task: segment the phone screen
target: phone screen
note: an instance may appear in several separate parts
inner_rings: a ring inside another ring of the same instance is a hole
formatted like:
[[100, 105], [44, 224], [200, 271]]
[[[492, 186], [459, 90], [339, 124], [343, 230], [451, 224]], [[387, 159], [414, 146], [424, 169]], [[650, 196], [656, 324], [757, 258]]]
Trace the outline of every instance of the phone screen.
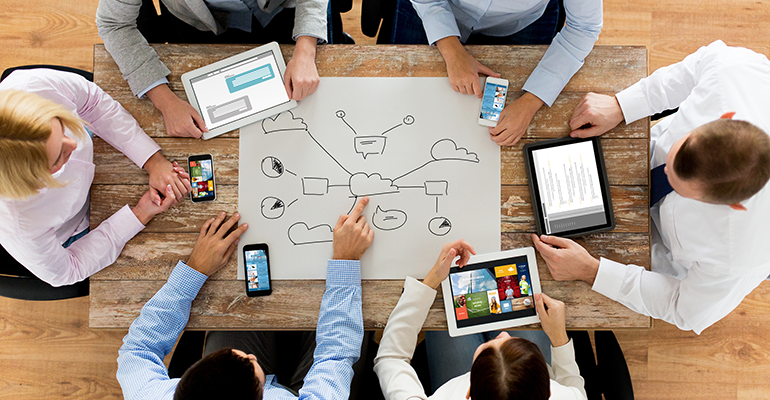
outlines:
[[268, 257], [266, 249], [256, 249], [252, 250], [244, 247], [244, 259], [246, 271], [246, 286], [249, 294], [260, 294], [254, 292], [270, 291], [269, 264]]
[[191, 197], [192, 201], [207, 201], [215, 199], [215, 190], [213, 170], [213, 162], [210, 157], [206, 158], [191, 157], [189, 160], [189, 167], [192, 191], [191, 192]]
[[499, 119], [500, 113], [503, 109], [505, 105], [505, 100], [507, 93], [507, 86], [489, 82], [486, 82], [482, 103], [481, 110], [479, 118], [497, 122]]

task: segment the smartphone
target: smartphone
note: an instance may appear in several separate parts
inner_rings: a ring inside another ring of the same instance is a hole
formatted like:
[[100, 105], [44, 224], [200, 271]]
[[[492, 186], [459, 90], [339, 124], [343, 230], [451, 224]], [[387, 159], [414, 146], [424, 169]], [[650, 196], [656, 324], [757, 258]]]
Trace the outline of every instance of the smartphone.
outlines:
[[244, 257], [244, 261], [246, 292], [249, 297], [264, 296], [272, 294], [270, 275], [268, 245], [264, 243], [259, 244], [248, 244], [243, 247]]
[[192, 202], [197, 202], [212, 201], [216, 199], [216, 194], [213, 161], [211, 154], [197, 155], [188, 157], [188, 164], [192, 190], [190, 194]]
[[483, 126], [492, 127], [496, 127], [501, 112], [505, 106], [505, 101], [507, 94], [509, 84], [507, 79], [503, 79], [491, 77], [487, 77], [484, 92], [481, 103], [478, 124]]

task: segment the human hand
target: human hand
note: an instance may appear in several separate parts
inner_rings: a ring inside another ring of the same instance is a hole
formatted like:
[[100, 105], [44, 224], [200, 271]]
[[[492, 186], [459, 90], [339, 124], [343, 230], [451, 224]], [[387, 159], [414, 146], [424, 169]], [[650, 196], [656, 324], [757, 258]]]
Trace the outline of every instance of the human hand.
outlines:
[[154, 189], [149, 189], [140, 199], [136, 206], [132, 208], [132, 211], [142, 224], [145, 225], [156, 215], [169, 209], [169, 208], [177, 203], [171, 185], [167, 185], [163, 194], [163, 198], [159, 204], [154, 201]]
[[146, 93], [156, 107], [163, 114], [163, 118], [167, 133], [172, 136], [201, 138], [203, 132], [209, 132], [204, 121], [200, 115], [190, 104], [176, 96], [165, 83], [152, 89]]
[[300, 36], [297, 40], [293, 54], [287, 65], [285, 73], [285, 89], [290, 99], [295, 100], [301, 100], [316, 91], [319, 84], [320, 80], [315, 61], [317, 38], [310, 36]]
[[582, 138], [598, 136], [608, 131], [616, 126], [624, 120], [622, 110], [617, 99], [613, 96], [598, 94], [589, 92], [581, 100], [574, 111], [570, 121], [571, 137], [578, 137]]
[[476, 255], [475, 251], [469, 243], [462, 239], [445, 244], [442, 248], [436, 262], [423, 281], [424, 284], [436, 290], [441, 283], [446, 279], [455, 257], [460, 256], [457, 265], [461, 268], [465, 266], [470, 258], [471, 254]]
[[526, 91], [523, 95], [504, 108], [495, 127], [488, 127], [491, 139], [500, 146], [510, 146], [516, 144], [525, 133], [534, 115], [544, 103], [536, 96]]
[[151, 191], [152, 200], [156, 205], [160, 205], [162, 195], [168, 185], [171, 185], [175, 199], [180, 202], [191, 190], [190, 177], [188, 173], [175, 162], [172, 164], [159, 152], [157, 152], [145, 162], [143, 168], [149, 172], [149, 184]]
[[559, 347], [569, 343], [569, 338], [566, 332], [566, 323], [565, 306], [563, 302], [552, 298], [547, 295], [538, 293], [534, 295], [536, 309], [544, 332], [548, 335], [553, 347]]
[[454, 36], [450, 36], [437, 41], [436, 44], [444, 59], [447, 67], [447, 72], [451, 86], [457, 92], [464, 94], [474, 94], [481, 99], [483, 93], [483, 88], [479, 81], [479, 73], [494, 77], [499, 78], [500, 74], [495, 72], [479, 62], [465, 50], [458, 38]]
[[369, 197], [363, 197], [353, 209], [349, 215], [341, 215], [333, 231], [333, 259], [338, 260], [359, 260], [371, 244], [373, 240], [374, 232], [369, 226], [362, 214], [363, 210], [369, 201]]
[[563, 281], [580, 280], [593, 285], [599, 267], [600, 261], [592, 256], [581, 246], [572, 240], [553, 236], [549, 236], [543, 235], [539, 237], [533, 233], [532, 238], [535, 246], [544, 259], [553, 277], [557, 281]]
[[240, 218], [240, 214], [236, 213], [223, 223], [226, 215], [225, 212], [221, 212], [217, 217], [211, 218], [204, 223], [201, 230], [192, 252], [186, 264], [197, 271], [207, 276], [211, 276], [225, 266], [233, 253], [237, 248], [239, 242], [239, 238], [248, 228], [248, 224], [242, 224], [230, 232]]

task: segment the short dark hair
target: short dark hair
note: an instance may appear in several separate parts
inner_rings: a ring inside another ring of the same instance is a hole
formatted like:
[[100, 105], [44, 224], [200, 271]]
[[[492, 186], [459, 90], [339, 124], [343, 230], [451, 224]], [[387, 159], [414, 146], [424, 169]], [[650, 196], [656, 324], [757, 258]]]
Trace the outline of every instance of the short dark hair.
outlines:
[[472, 364], [470, 379], [470, 400], [547, 400], [550, 396], [550, 379], [545, 359], [536, 345], [529, 340], [513, 337], [504, 342], [497, 348], [493, 346], [489, 346], [480, 353]]
[[213, 353], [200, 360], [188, 369], [181, 378], [175, 390], [174, 400], [222, 399], [235, 400], [261, 400], [263, 396], [264, 385], [257, 378], [254, 366], [250, 360], [234, 353], [232, 348], [224, 348]]
[[694, 181], [702, 187], [704, 198], [701, 200], [715, 204], [736, 204], [751, 197], [762, 189], [770, 178], [770, 137], [761, 129], [746, 121], [726, 119], [719, 119], [696, 128], [691, 136], [686, 139], [676, 154], [673, 165], [674, 171], [684, 181]]

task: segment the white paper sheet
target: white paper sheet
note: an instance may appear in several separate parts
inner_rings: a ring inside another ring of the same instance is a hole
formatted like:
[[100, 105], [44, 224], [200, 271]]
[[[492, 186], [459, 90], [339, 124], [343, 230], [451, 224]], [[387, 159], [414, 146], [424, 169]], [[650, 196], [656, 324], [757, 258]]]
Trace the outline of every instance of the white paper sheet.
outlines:
[[422, 279], [432, 266], [443, 244], [461, 238], [468, 240], [479, 253], [500, 251], [500, 149], [489, 138], [487, 128], [478, 126], [479, 98], [453, 92], [446, 78], [322, 78], [317, 92], [301, 102], [297, 109], [240, 129], [239, 212], [250, 227], [240, 240], [238, 278], [243, 279], [242, 246], [251, 243], [268, 243], [272, 279], [325, 279], [326, 259], [332, 256], [332, 230], [339, 216], [349, 212], [359, 197], [369, 195], [371, 201], [363, 213], [375, 232], [374, 242], [362, 259], [362, 277], [366, 279], [402, 279], [409, 275]]

